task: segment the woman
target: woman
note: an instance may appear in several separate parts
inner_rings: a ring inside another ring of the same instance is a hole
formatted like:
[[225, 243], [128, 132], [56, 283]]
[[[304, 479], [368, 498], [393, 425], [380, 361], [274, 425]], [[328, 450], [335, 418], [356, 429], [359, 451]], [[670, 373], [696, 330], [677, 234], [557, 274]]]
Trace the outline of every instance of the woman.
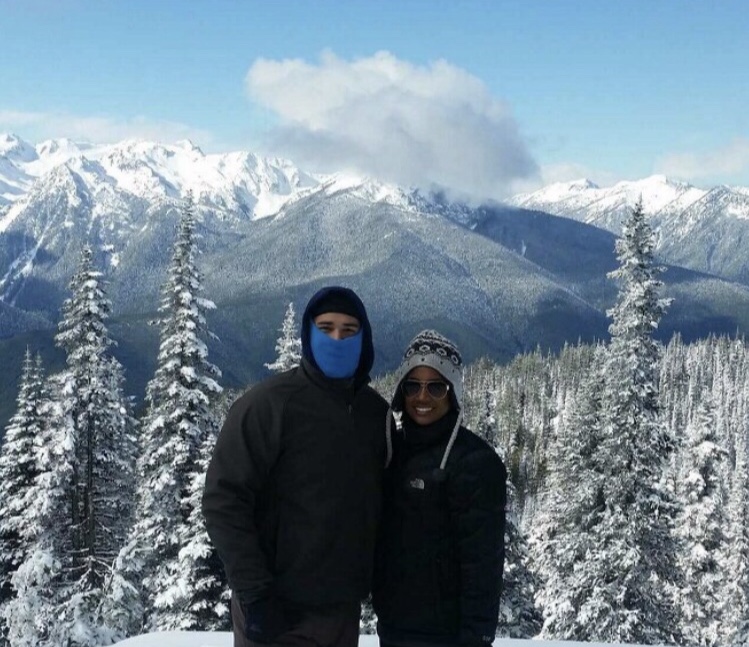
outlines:
[[454, 344], [433, 330], [422, 331], [408, 346], [398, 374], [399, 382], [390, 407], [396, 421], [396, 430], [391, 434], [391, 415], [387, 416], [388, 464], [385, 477], [385, 496], [373, 595], [381, 647], [413, 647], [437, 645], [488, 645], [495, 639], [504, 553], [504, 511], [506, 496], [506, 471], [499, 456], [487, 443], [461, 425], [462, 359]]

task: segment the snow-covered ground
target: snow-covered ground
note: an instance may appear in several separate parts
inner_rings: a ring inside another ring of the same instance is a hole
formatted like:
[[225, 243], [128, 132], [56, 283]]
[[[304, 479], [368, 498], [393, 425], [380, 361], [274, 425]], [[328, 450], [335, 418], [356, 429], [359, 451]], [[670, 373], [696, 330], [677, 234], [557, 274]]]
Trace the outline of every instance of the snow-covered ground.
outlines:
[[127, 647], [233, 647], [232, 634], [227, 632], [159, 632], [133, 637], [117, 643], [118, 646]]
[[[161, 633], [152, 633], [127, 639], [116, 645], [123, 647], [233, 647], [231, 632], [163, 632]], [[578, 646], [591, 647], [600, 647], [601, 644], [591, 643], [552, 641], [534, 641], [534, 647], [574, 647]], [[496, 639], [493, 647], [527, 647], [529, 641], [516, 639]], [[359, 647], [379, 647], [379, 641], [376, 636], [366, 635], [360, 637]]]

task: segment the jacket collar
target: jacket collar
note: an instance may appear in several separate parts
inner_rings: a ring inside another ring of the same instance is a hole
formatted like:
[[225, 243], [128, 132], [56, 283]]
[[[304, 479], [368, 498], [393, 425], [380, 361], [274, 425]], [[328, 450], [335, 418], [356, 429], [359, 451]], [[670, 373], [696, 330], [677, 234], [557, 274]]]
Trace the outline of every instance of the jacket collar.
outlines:
[[330, 378], [323, 374], [318, 367], [314, 366], [306, 357], [302, 357], [301, 364], [301, 369], [308, 379], [317, 386], [323, 389], [338, 392], [344, 394], [353, 394], [369, 383], [370, 379], [368, 375], [356, 375], [351, 378], [346, 378], [338, 379]]
[[407, 445], [416, 447], [418, 446], [423, 447], [430, 446], [444, 442], [448, 439], [454, 428], [458, 415], [458, 411], [453, 409], [441, 418], [430, 425], [421, 426], [416, 423], [404, 412], [402, 417], [403, 422], [404, 440]]

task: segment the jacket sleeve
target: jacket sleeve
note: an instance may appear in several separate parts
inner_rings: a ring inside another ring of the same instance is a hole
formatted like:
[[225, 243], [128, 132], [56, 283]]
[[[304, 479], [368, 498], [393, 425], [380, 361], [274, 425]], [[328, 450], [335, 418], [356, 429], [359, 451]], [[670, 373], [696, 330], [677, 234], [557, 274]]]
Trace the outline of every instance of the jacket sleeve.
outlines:
[[273, 576], [262, 548], [255, 520], [255, 510], [259, 496], [265, 487], [271, 470], [280, 452], [282, 425], [282, 408], [273, 406], [267, 394], [250, 391], [234, 403], [219, 434], [206, 476], [202, 505], [207, 531], [223, 563], [230, 586], [235, 592], [241, 592], [243, 601], [252, 601], [265, 596], [273, 582]]
[[494, 451], [486, 447], [486, 451], [475, 451], [465, 457], [458, 466], [459, 471], [450, 490], [451, 516], [456, 524], [458, 553], [460, 569], [460, 645], [489, 645], [494, 640], [497, 626], [504, 560], [504, 536], [507, 474], [501, 460]]

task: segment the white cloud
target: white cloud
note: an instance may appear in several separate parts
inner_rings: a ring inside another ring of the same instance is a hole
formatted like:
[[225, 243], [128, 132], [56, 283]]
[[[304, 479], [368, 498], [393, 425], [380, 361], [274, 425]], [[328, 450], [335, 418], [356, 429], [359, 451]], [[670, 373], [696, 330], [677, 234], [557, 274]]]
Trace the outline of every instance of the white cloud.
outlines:
[[190, 139], [202, 145], [210, 145], [214, 139], [210, 133], [175, 122], [163, 120], [155, 120], [140, 116], [128, 119], [94, 116], [81, 116], [64, 113], [16, 111], [0, 109], [0, 132], [7, 131], [17, 133], [25, 139], [35, 142], [66, 137], [75, 141], [83, 141], [98, 144], [111, 143], [131, 138], [150, 140], [168, 143], [183, 139]]
[[380, 52], [368, 58], [347, 61], [325, 51], [316, 65], [300, 60], [256, 60], [246, 76], [247, 91], [253, 101], [276, 114], [280, 122], [271, 134], [269, 145], [298, 163], [320, 171], [345, 170], [361, 173], [405, 185], [428, 187], [435, 185], [479, 198], [505, 196], [514, 180], [535, 176], [537, 167], [506, 105], [491, 94], [483, 82], [469, 73], [442, 60], [421, 67], [400, 60], [388, 52]]
[[692, 181], [701, 180], [709, 180], [720, 177], [745, 175], [749, 173], [749, 138], [737, 137], [727, 145], [721, 148], [700, 153], [669, 154], [661, 158], [656, 164], [657, 172], [670, 176]]

